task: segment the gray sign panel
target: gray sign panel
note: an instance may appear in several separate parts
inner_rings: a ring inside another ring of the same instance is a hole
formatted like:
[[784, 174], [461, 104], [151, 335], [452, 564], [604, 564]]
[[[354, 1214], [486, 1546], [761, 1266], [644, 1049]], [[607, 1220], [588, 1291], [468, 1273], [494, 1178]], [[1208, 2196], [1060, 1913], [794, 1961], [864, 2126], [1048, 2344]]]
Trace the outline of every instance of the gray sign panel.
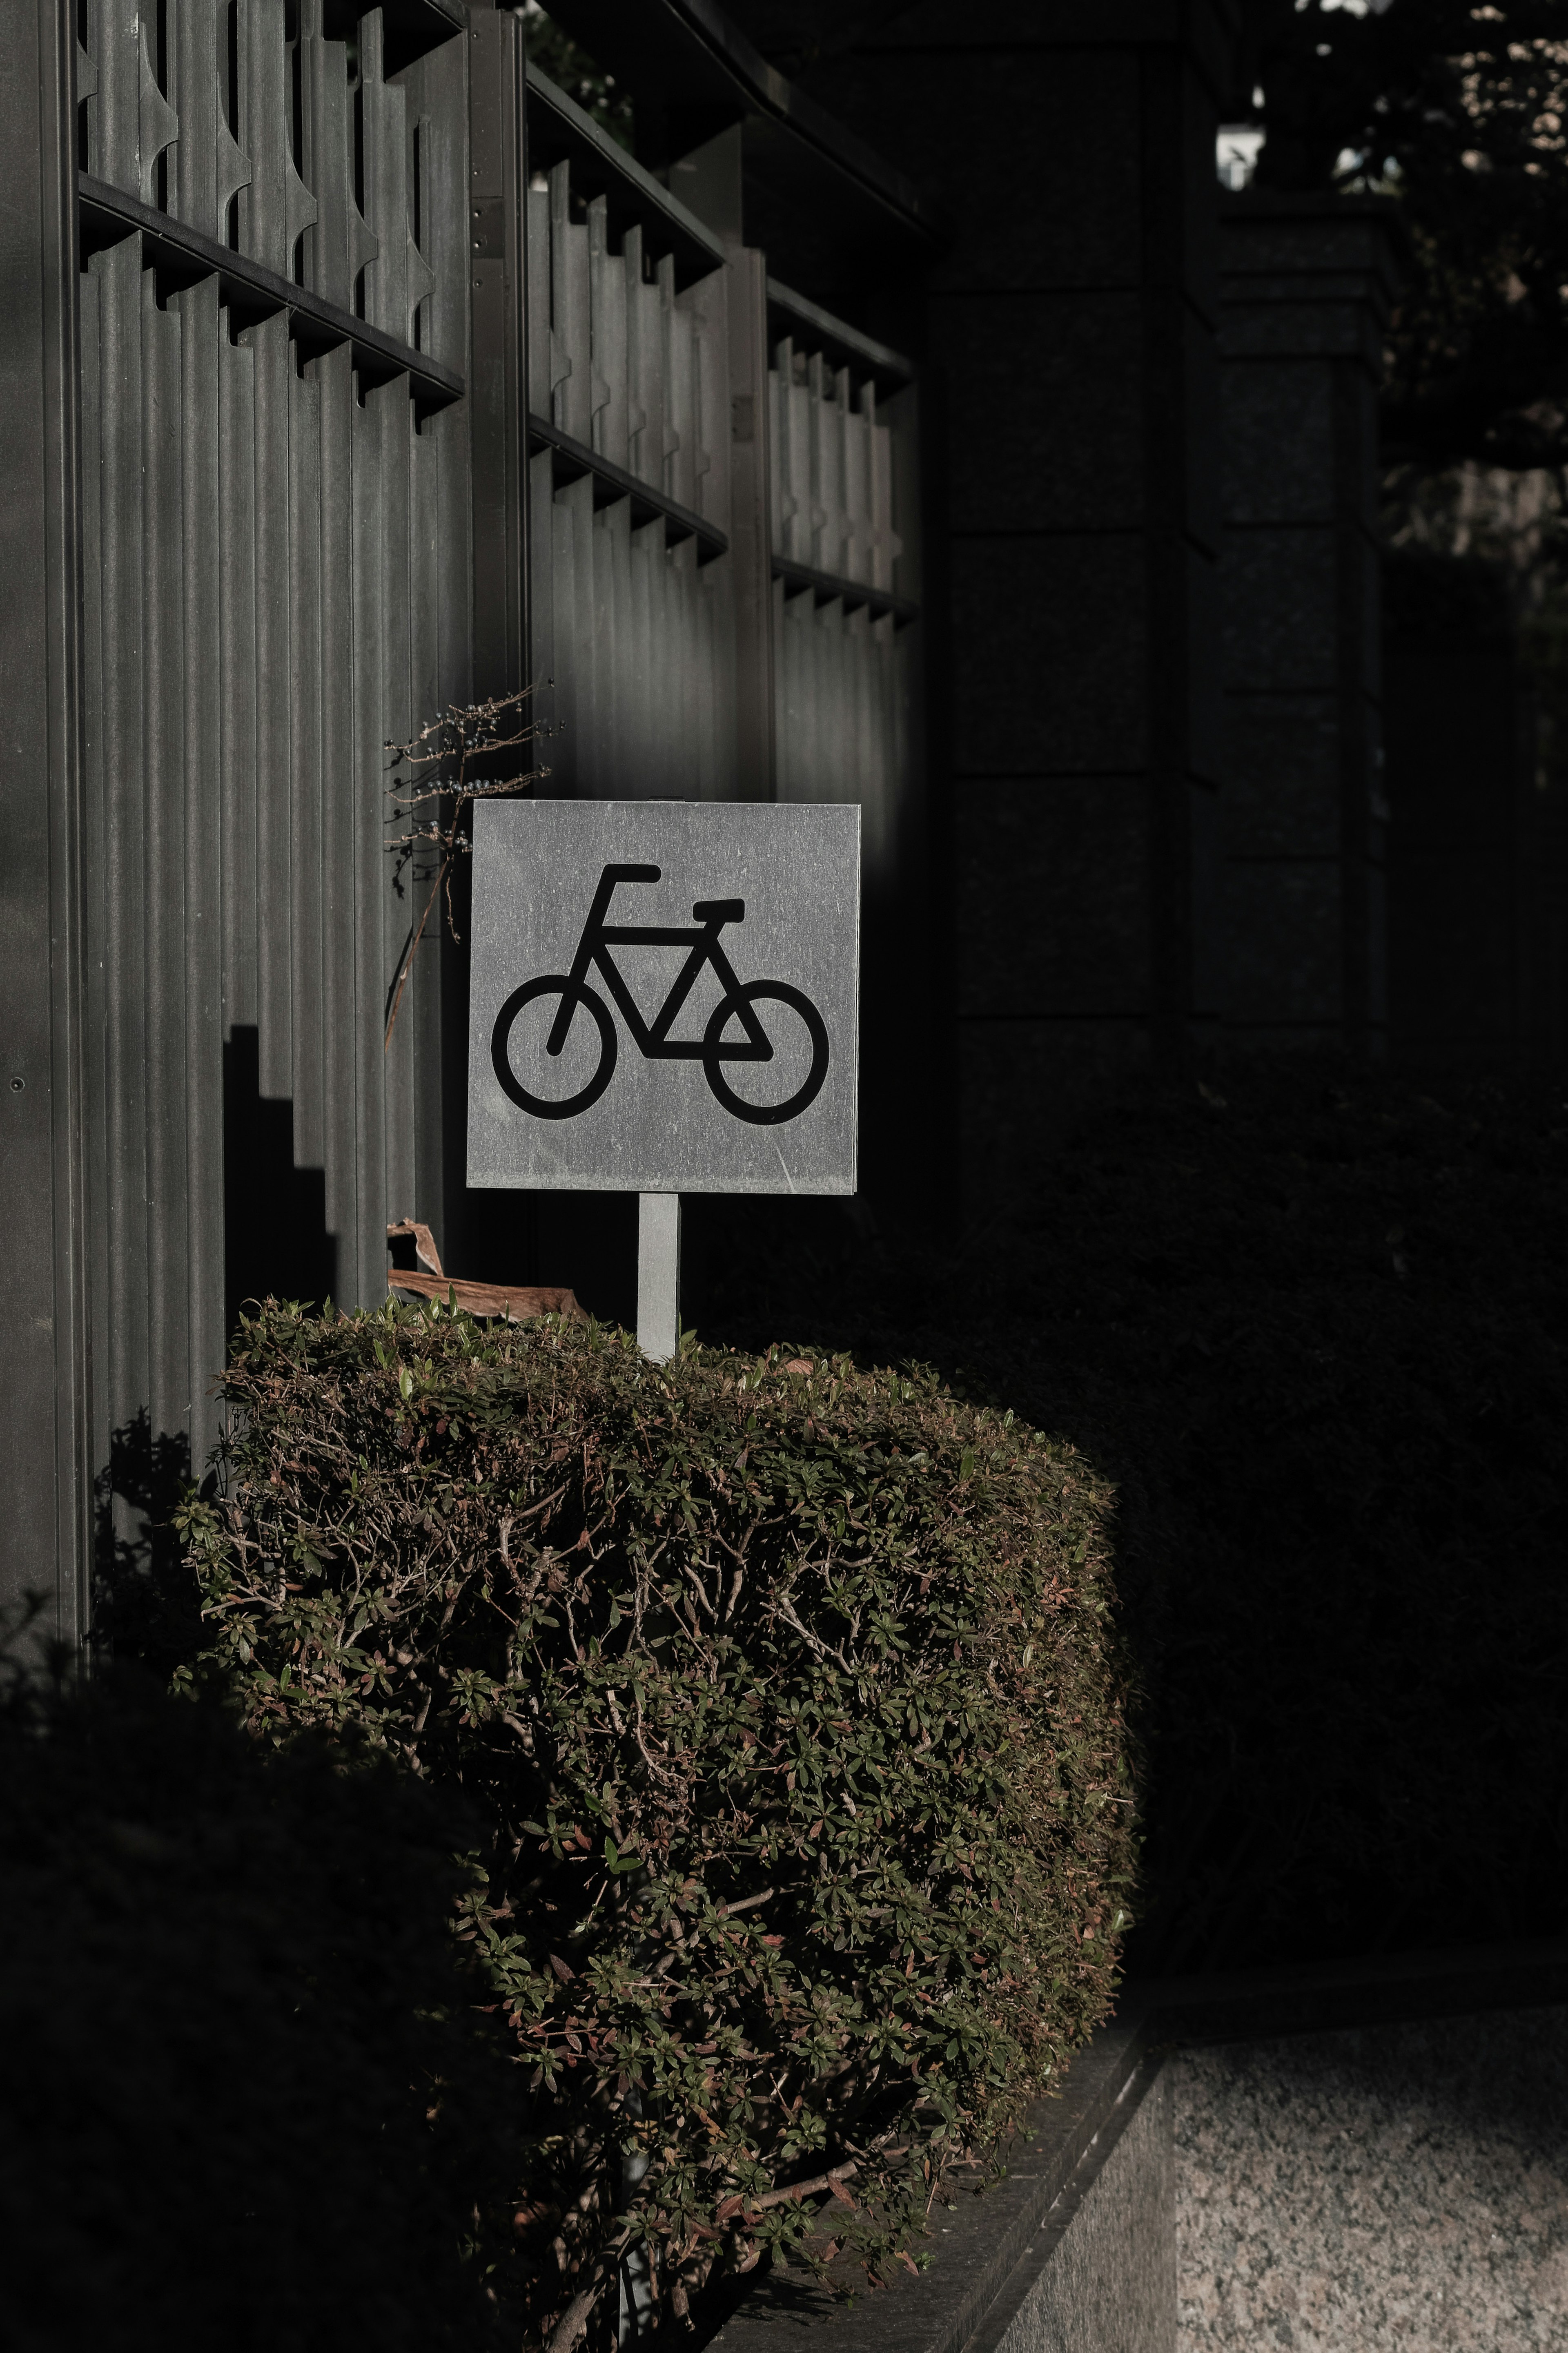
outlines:
[[852, 1193], [856, 1186], [859, 819], [857, 807], [631, 802], [479, 802], [475, 812], [468, 1181], [473, 1186], [684, 1192]]

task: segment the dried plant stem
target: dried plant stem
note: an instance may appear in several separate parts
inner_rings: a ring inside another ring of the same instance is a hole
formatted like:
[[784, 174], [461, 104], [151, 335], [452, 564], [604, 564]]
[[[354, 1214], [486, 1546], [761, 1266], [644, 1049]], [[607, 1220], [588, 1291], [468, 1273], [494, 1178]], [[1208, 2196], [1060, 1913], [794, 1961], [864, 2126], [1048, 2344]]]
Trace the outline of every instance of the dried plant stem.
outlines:
[[[746, 2202], [746, 2214], [758, 2213], [788, 2201], [828, 2191], [838, 2192], [842, 2183], [854, 2176], [858, 2169], [855, 2161], [809, 2179], [773, 2189]], [[853, 2203], [846, 2198], [845, 2203]]]
[[389, 1047], [407, 982], [412, 971], [416, 954], [420, 944], [431, 912], [437, 903], [446, 870], [446, 860], [437, 873], [396, 978], [391, 1008], [384, 1037], [384, 1050]]
[[549, 767], [535, 767], [499, 780], [476, 778], [471, 772], [476, 763], [531, 743], [553, 731], [524, 721], [524, 707], [535, 691], [531, 687], [469, 705], [454, 705], [405, 743], [385, 744], [394, 769], [402, 765], [407, 773], [386, 787], [391, 809], [400, 818], [434, 804], [432, 814], [393, 837], [385, 846], [397, 861], [395, 885], [401, 896], [403, 871], [425, 850], [436, 857], [428, 892], [389, 991], [384, 1049], [389, 1048], [417, 952], [444, 889], [453, 938], [458, 938], [449, 888], [455, 861], [472, 848], [464, 826], [472, 800], [524, 793], [551, 775]]

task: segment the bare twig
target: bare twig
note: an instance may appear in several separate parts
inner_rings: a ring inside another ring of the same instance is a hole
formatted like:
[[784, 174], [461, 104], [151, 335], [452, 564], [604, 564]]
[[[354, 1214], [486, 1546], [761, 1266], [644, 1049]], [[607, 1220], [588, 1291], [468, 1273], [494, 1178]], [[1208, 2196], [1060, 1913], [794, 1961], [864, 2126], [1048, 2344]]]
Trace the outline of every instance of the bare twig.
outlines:
[[531, 686], [474, 704], [452, 706], [405, 744], [386, 744], [394, 766], [405, 763], [410, 777], [386, 788], [390, 806], [400, 816], [432, 807], [430, 816], [417, 819], [385, 845], [395, 858], [399, 894], [403, 870], [424, 852], [433, 857], [428, 889], [391, 987], [384, 1047], [389, 1047], [416, 956], [435, 908], [445, 891], [449, 927], [457, 938], [450, 884], [455, 861], [472, 848], [464, 826], [472, 800], [523, 793], [549, 776], [549, 767], [536, 767], [500, 779], [476, 777], [471, 772], [476, 763], [531, 743], [552, 731], [528, 722], [524, 709], [534, 691]]

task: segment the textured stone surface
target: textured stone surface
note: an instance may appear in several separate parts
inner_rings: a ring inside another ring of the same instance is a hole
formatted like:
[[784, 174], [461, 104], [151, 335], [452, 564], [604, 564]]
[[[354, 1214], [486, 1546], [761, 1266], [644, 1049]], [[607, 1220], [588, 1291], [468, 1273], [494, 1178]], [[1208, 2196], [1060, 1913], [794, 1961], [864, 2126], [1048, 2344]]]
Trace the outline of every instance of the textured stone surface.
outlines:
[[1226, 714], [1226, 766], [1224, 804], [1226, 841], [1231, 855], [1238, 859], [1281, 857], [1333, 858], [1340, 845], [1340, 712], [1332, 695], [1236, 694], [1229, 698]]
[[1140, 386], [1142, 324], [1135, 291], [949, 294], [932, 301], [933, 330], [942, 345], [960, 358], [965, 408], [983, 427], [954, 434], [948, 446], [947, 494], [953, 527], [969, 532], [1136, 530], [1145, 519], [1146, 447]]
[[1232, 523], [1334, 522], [1337, 492], [1333, 382], [1328, 369], [1296, 360], [1279, 364], [1232, 365], [1222, 371], [1223, 493], [1226, 515]]
[[1143, 767], [1147, 743], [1147, 566], [1141, 535], [958, 537], [952, 547], [955, 768], [960, 775], [1072, 773], [1129, 774]]
[[[1173, 2182], [1169, 2096], [1162, 2075], [1120, 2138], [1036, 2283], [994, 2341], [994, 2353], [1175, 2353], [1175, 2285], [1172, 2226]], [[983, 2328], [978, 2342], [989, 2353], [988, 2332]]]
[[1333, 1023], [1341, 1017], [1342, 994], [1341, 882], [1336, 862], [1296, 858], [1271, 861], [1230, 860], [1226, 880], [1231, 944], [1229, 1019], [1234, 1026]]
[[1222, 579], [1223, 643], [1229, 691], [1291, 692], [1331, 691], [1337, 683], [1341, 626], [1335, 535], [1328, 527], [1255, 526], [1227, 532]]
[[1165, 2075], [1173, 2111], [1180, 2353], [1510, 2353], [1568, 2344], [1568, 2007], [1304, 2036], [1189, 2053], [1171, 2063]]

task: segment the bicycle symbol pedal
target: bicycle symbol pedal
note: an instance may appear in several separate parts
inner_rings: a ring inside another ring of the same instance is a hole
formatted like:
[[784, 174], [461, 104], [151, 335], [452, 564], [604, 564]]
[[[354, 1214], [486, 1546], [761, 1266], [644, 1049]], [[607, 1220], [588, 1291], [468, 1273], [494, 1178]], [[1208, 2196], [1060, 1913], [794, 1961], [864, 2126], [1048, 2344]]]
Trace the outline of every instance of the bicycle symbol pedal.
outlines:
[[[770, 979], [741, 980], [723, 945], [722, 932], [746, 919], [743, 899], [698, 901], [692, 907], [693, 927], [609, 924], [606, 920], [613, 893], [621, 884], [657, 884], [663, 877], [658, 864], [605, 864], [567, 972], [538, 976], [512, 991], [500, 1008], [490, 1037], [495, 1077], [510, 1100], [535, 1118], [560, 1121], [579, 1117], [601, 1099], [613, 1081], [618, 1052], [618, 1031], [608, 1005], [588, 980], [596, 972], [639, 1052], [648, 1060], [699, 1060], [715, 1100], [736, 1119], [759, 1126], [781, 1124], [798, 1117], [816, 1099], [827, 1073], [830, 1050], [826, 1028], [813, 1000], [790, 983]], [[624, 947], [685, 947], [688, 953], [654, 1018], [646, 1020], [612, 954]], [[675, 1039], [670, 1033], [703, 972], [710, 970], [721, 992], [699, 1039]], [[728, 1075], [731, 1067], [775, 1064], [787, 1070], [790, 1092], [770, 1102], [766, 1083], [743, 1094]], [[515, 1031], [531, 1007], [539, 1012], [528, 1027], [528, 1084], [514, 1067]], [[561, 1092], [543, 1092], [557, 1065]], [[805, 1046], [810, 1051], [805, 1076], [796, 1080]]]

